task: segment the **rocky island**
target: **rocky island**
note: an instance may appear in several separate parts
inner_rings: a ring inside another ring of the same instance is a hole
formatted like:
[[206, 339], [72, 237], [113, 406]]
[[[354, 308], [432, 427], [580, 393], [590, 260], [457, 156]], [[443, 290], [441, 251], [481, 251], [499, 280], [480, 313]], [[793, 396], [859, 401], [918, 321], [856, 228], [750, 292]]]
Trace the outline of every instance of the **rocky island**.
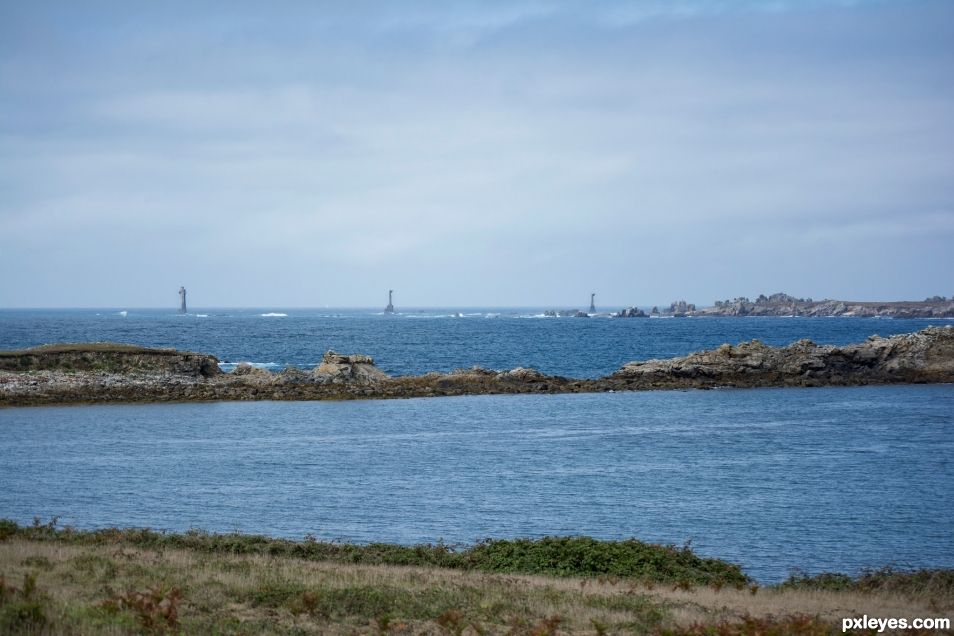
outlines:
[[588, 313], [576, 309], [566, 310], [546, 310], [543, 315], [551, 318], [572, 317], [587, 317], [599, 315], [615, 318], [674, 317], [825, 317], [932, 318], [954, 318], [954, 297], [934, 296], [921, 301], [851, 301], [827, 299], [816, 301], [811, 298], [799, 298], [780, 292], [767, 296], [761, 294], [754, 300], [744, 297], [716, 301], [711, 307], [701, 307], [683, 300], [675, 300], [667, 307], [653, 306], [649, 313], [635, 306], [603, 314]]
[[754, 300], [744, 297], [716, 301], [713, 306], [697, 309], [695, 305], [684, 301], [674, 301], [666, 311], [659, 312], [657, 307], [653, 314], [676, 316], [712, 316], [723, 317], [766, 316], [837, 317], [927, 318], [954, 318], [954, 297], [935, 296], [921, 301], [891, 301], [879, 302], [832, 300], [828, 299], [816, 301], [811, 298], [797, 298], [781, 292], [767, 296], [763, 294]]
[[595, 379], [570, 379], [525, 368], [497, 371], [477, 367], [417, 376], [389, 376], [377, 367], [370, 356], [326, 352], [320, 365], [310, 371], [290, 367], [275, 373], [243, 364], [230, 373], [222, 372], [214, 355], [107, 343], [51, 345], [19, 351], [0, 352], [0, 406], [89, 403], [236, 400], [303, 400], [420, 397], [481, 394], [564, 393], [724, 387], [840, 386], [874, 384], [954, 382], [954, 325], [884, 338], [872, 335], [864, 342], [841, 347], [802, 340], [784, 347], [772, 347], [755, 340], [666, 360], [651, 360], [627, 363], [613, 374]]

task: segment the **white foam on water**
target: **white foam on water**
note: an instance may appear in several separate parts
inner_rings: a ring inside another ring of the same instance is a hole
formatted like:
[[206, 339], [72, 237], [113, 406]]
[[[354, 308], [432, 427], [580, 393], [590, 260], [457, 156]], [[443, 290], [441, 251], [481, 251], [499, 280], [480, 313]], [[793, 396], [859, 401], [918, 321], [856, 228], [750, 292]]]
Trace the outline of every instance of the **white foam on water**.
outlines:
[[125, 317], [128, 315], [128, 312], [125, 310], [118, 312], [118, 315]]
[[270, 313], [265, 313], [259, 315], [262, 317], [286, 317], [289, 315], [285, 313], [268, 312]]
[[196, 317], [201, 318], [207, 318], [208, 316], [208, 314], [196, 314]]

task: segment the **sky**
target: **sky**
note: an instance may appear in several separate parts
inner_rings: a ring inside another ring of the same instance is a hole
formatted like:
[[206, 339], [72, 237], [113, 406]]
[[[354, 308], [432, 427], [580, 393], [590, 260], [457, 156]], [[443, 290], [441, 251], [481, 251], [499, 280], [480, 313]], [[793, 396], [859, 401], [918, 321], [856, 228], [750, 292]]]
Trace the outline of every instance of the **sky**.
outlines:
[[816, 299], [901, 300], [954, 293], [954, 1], [716, 0], [442, 2], [0, 2], [0, 307], [175, 307], [184, 284], [195, 307], [371, 307], [384, 305], [390, 288], [399, 306], [586, 306], [592, 291], [602, 307], [646, 306], [684, 299], [702, 306], [726, 298], [783, 292]]

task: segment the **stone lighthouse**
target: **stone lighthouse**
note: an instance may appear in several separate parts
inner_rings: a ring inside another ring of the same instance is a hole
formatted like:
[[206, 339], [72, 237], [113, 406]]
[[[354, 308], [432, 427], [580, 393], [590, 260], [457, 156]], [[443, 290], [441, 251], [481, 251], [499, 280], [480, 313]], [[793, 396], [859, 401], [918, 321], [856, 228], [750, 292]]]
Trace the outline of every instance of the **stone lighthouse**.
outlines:
[[180, 286], [179, 294], [180, 298], [180, 304], [179, 313], [183, 314], [187, 313], [186, 290], [184, 286]]

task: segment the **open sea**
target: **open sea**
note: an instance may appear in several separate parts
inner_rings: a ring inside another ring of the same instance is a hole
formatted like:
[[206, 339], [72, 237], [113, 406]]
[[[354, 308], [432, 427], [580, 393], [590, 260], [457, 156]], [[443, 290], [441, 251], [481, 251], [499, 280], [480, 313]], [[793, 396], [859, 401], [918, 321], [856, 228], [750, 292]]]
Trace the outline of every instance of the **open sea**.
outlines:
[[[692, 545], [697, 552], [738, 562], [753, 577], [766, 583], [784, 579], [792, 568], [853, 572], [872, 567], [954, 567], [954, 385], [839, 388], [715, 390], [542, 396], [483, 396], [382, 401], [214, 403], [17, 408], [0, 409], [0, 516], [27, 523], [35, 516], [81, 527], [140, 526], [179, 531], [194, 528], [347, 541], [471, 543], [477, 539], [580, 534]], [[839, 345], [954, 321], [826, 318], [697, 318], [675, 319], [544, 318], [537, 309], [420, 309], [389, 317], [370, 310], [210, 309], [183, 316], [168, 311], [115, 308], [96, 310], [0, 310], [0, 350], [53, 342], [116, 341], [213, 353], [229, 367], [242, 360], [273, 369], [315, 366], [325, 350], [369, 354], [390, 374], [414, 374], [476, 365], [499, 369], [522, 366], [573, 377], [600, 377], [631, 360], [671, 356], [755, 338], [777, 346], [803, 338]]]

